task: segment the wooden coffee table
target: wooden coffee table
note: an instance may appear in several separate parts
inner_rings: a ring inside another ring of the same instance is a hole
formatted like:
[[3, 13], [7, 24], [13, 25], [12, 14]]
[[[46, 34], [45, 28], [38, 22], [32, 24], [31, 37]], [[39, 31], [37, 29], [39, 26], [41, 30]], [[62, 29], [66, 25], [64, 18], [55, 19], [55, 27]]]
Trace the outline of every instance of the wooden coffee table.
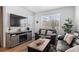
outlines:
[[[28, 45], [28, 52], [47, 52], [50, 47], [50, 46], [49, 42], [50, 44], [50, 39], [44, 39], [40, 38], [34, 41]], [[43, 42], [39, 45], [37, 45], [37, 43], [41, 42], [39, 41]]]

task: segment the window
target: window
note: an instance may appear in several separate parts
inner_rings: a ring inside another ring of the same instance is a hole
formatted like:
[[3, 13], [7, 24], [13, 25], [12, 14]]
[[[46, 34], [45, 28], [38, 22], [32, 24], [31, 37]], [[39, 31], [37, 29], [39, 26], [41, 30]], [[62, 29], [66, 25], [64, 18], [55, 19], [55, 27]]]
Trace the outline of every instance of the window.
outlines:
[[59, 13], [55, 13], [57, 14], [53, 14], [45, 15], [41, 16], [41, 24], [40, 28], [51, 29], [53, 28], [58, 30], [59, 28], [60, 30], [60, 18], [61, 14]]

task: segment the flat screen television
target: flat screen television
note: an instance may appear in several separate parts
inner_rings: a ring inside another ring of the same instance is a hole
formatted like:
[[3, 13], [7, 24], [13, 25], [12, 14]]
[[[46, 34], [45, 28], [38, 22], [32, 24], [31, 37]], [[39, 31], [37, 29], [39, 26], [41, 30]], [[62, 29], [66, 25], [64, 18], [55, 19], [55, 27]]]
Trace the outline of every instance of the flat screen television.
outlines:
[[26, 17], [21, 16], [13, 14], [10, 14], [10, 26], [13, 27], [20, 27], [20, 21], [21, 19], [25, 19]]

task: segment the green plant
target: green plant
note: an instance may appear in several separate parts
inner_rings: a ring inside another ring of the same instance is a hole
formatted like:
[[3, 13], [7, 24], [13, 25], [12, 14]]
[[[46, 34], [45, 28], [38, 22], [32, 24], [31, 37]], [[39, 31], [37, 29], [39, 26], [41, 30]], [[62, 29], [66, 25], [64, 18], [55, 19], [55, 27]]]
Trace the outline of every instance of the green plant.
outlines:
[[72, 29], [72, 25], [73, 27], [72, 22], [73, 21], [69, 20], [69, 17], [66, 21], [65, 19], [66, 23], [65, 21], [64, 26], [61, 27], [63, 28], [65, 33], [71, 33]]

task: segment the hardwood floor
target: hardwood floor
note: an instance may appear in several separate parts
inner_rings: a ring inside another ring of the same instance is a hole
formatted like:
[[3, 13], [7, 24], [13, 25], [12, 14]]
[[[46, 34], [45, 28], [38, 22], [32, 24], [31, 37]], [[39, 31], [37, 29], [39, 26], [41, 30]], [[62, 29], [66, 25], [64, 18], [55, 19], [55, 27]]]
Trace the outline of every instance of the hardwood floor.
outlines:
[[27, 52], [28, 50], [27, 49], [27, 45], [33, 41], [35, 40], [31, 40], [31, 41], [26, 42], [13, 48], [0, 48], [0, 52]]

